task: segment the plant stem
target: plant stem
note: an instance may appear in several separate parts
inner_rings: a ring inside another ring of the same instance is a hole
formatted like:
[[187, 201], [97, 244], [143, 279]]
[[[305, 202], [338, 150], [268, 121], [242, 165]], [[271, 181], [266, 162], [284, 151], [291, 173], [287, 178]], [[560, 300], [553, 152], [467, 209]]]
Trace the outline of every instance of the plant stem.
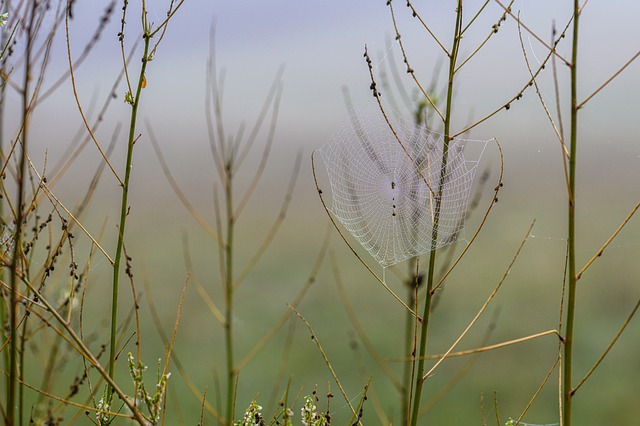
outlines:
[[227, 236], [225, 244], [225, 258], [226, 262], [225, 285], [225, 301], [226, 307], [224, 331], [225, 329], [225, 338], [227, 369], [227, 413], [226, 417], [228, 425], [232, 425], [234, 417], [234, 402], [235, 376], [233, 350], [233, 330], [232, 326], [233, 318], [233, 246], [234, 230], [233, 203], [233, 154], [230, 154], [226, 167], [225, 197], [226, 203], [227, 229]]
[[462, 0], [458, 0], [456, 12], [456, 22], [452, 47], [449, 56], [449, 68], [444, 129], [443, 149], [438, 189], [438, 195], [436, 199], [432, 235], [432, 249], [430, 254], [424, 310], [421, 327], [419, 358], [416, 379], [415, 396], [411, 418], [411, 426], [417, 425], [421, 396], [424, 380], [424, 357], [426, 353], [426, 346], [433, 290], [437, 247], [439, 217], [441, 206], [441, 200], [445, 181], [450, 137], [450, 129], [452, 109], [452, 102], [456, 62], [461, 37], [460, 33], [462, 24]]
[[[22, 330], [20, 338], [20, 347], [18, 351], [18, 375], [22, 380], [24, 377], [25, 356], [26, 352], [25, 347], [27, 341], [26, 337], [28, 333], [29, 316], [25, 316], [23, 320], [22, 326]], [[20, 386], [18, 390], [18, 420], [16, 424], [20, 425], [24, 424], [23, 420], [24, 412], [23, 414], [24, 400], [24, 387]], [[28, 267], [24, 269], [28, 271]]]
[[7, 399], [5, 424], [11, 426], [15, 424], [16, 406], [16, 391], [19, 380], [17, 331], [19, 302], [17, 295], [19, 290], [18, 286], [20, 281], [19, 272], [22, 255], [22, 231], [25, 218], [24, 204], [25, 178], [30, 109], [29, 85], [31, 78], [31, 59], [34, 23], [36, 10], [36, 2], [33, 2], [30, 14], [30, 22], [26, 27], [24, 77], [22, 95], [22, 140], [17, 177], [17, 202], [15, 224], [14, 244], [11, 264], [10, 291], [10, 302], [9, 325], [10, 329], [9, 362], [9, 387], [7, 391]]
[[[420, 328], [421, 330], [419, 356], [416, 378], [415, 393], [411, 416], [411, 425], [416, 426], [418, 418], [422, 390], [424, 381], [422, 376], [424, 373], [424, 368], [426, 349], [426, 345], [430, 315], [430, 310], [433, 292], [432, 292], [434, 276], [436, 251], [435, 249], [430, 252], [429, 266], [427, 280], [427, 286], [425, 298], [425, 304]], [[436, 211], [438, 210], [436, 206]]]
[[91, 364], [105, 380], [109, 385], [119, 396], [123, 402], [129, 409], [132, 413], [133, 418], [142, 426], [148, 425], [147, 421], [137, 408], [134, 400], [132, 400], [122, 391], [108, 374], [93, 354], [86, 345], [80, 336], [76, 333], [67, 320], [60, 315], [60, 314], [34, 286], [27, 280], [25, 283], [30, 291], [37, 296], [39, 301], [46, 307], [46, 309], [67, 332], [77, 346], [77, 352]]
[[[109, 364], [108, 372], [110, 378], [114, 379], [115, 366], [115, 362], [117, 354], [117, 349], [116, 345], [117, 337], [118, 295], [119, 287], [119, 277], [121, 261], [123, 251], [125, 230], [129, 207], [128, 206], [129, 185], [132, 166], [133, 152], [136, 139], [136, 130], [137, 114], [143, 82], [145, 78], [145, 72], [148, 59], [150, 40], [148, 28], [145, 26], [143, 35], [144, 45], [144, 53], [142, 59], [142, 63], [136, 93], [132, 98], [132, 106], [128, 139], [125, 175], [122, 187], [122, 194], [116, 253], [114, 260], [113, 271], [112, 294], [111, 329], [110, 341]], [[110, 402], [113, 393], [113, 389], [109, 385], [106, 399]]]
[[572, 379], [573, 337], [574, 323], [574, 316], [576, 300], [576, 284], [577, 280], [576, 273], [575, 242], [575, 200], [577, 133], [578, 106], [577, 99], [577, 65], [579, 14], [579, 0], [574, 0], [572, 60], [570, 69], [571, 77], [571, 124], [569, 170], [568, 235], [568, 287], [567, 310], [563, 365], [563, 426], [570, 426], [572, 415], [572, 398], [573, 394]]
[[[401, 395], [402, 419], [402, 424], [407, 426], [409, 419], [409, 399], [412, 382], [412, 374], [414, 362], [404, 364], [404, 377]], [[416, 307], [416, 302], [419, 276], [419, 272], [416, 269], [417, 262], [415, 258], [409, 261], [409, 279], [406, 283], [408, 289], [407, 306], [413, 309]], [[415, 331], [415, 317], [411, 312], [407, 312], [405, 327], [405, 349], [412, 357], [415, 353], [414, 341]]]

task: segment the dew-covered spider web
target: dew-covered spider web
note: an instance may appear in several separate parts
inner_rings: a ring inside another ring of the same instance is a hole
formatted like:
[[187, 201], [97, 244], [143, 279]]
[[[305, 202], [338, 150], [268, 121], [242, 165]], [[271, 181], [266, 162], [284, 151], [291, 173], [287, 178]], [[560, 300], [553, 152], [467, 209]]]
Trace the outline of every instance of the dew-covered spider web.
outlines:
[[[449, 142], [446, 161], [443, 161], [444, 137], [408, 120], [399, 119], [392, 122], [397, 138], [381, 114], [362, 115], [351, 111], [348, 122], [319, 150], [325, 163], [331, 190], [331, 212], [353, 236], [384, 268], [452, 243], [464, 237], [462, 233], [471, 189], [478, 162], [487, 142], [456, 139]], [[465, 145], [471, 142], [478, 142], [474, 161], [465, 158]], [[433, 231], [437, 223], [437, 232]]]

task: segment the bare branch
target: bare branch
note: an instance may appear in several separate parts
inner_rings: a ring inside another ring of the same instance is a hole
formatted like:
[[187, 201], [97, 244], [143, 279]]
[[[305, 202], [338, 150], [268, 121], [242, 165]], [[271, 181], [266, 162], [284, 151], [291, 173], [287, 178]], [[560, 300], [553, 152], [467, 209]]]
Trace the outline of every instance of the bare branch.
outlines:
[[528, 229], [516, 252], [502, 277], [492, 292], [474, 318], [469, 323], [465, 329], [451, 346], [447, 352], [439, 359], [429, 371], [422, 376], [423, 381], [427, 379], [433, 372], [449, 355], [471, 328], [477, 321], [501, 287], [519, 256], [529, 236], [535, 222], [535, 220]]
[[605, 243], [578, 273], [576, 276], [576, 280], [579, 280], [584, 272], [589, 268], [594, 261], [602, 255], [604, 251], [610, 244], [622, 229], [624, 227], [640, 208], [640, 203], [638, 203], [615, 231]]
[[302, 154], [298, 153], [286, 193], [277, 217], [262, 243], [251, 259], [247, 263], [242, 271], [237, 276], [234, 281], [234, 290], [241, 283], [262, 257], [273, 240], [284, 220], [290, 204], [295, 186], [297, 182], [302, 159]]
[[[566, 188], [569, 189], [569, 176], [567, 160], [569, 157], [569, 153], [565, 144], [563, 135], [557, 127], [543, 98], [536, 79], [533, 74], [522, 36], [520, 22], [518, 19], [518, 33], [521, 47], [527, 68], [534, 84], [536, 93], [537, 94], [544, 111], [559, 141], [562, 151], [562, 161]], [[559, 108], [557, 113], [560, 113]], [[554, 77], [555, 79], [555, 72]]]
[[574, 395], [575, 393], [593, 373], [598, 367], [603, 360], [610, 351], [624, 331], [640, 307], [640, 299], [639, 299], [629, 315], [624, 322], [616, 334], [602, 354], [594, 364], [592, 367], [571, 391], [571, 394]]
[[[510, 8], [508, 8], [501, 3], [500, 0], [495, 0], [512, 18], [519, 22], [522, 27], [523, 28], [538, 41], [553, 54], [563, 61], [566, 65], [571, 66], [571, 62], [565, 58], [556, 51], [555, 46], [553, 47], [549, 46], [546, 42], [526, 25], [520, 21], [519, 17], [515, 16], [511, 11]], [[573, 16], [567, 24], [568, 25], [573, 21]]]
[[[443, 44], [439, 40], [436, 36], [431, 30], [414, 7], [410, 0], [407, 0], [407, 6], [411, 11], [414, 18], [417, 18], [423, 27], [440, 47], [448, 57], [450, 54]], [[392, 4], [391, 0], [387, 1], [387, 5], [392, 9]], [[395, 25], [395, 17], [394, 19], [394, 27]], [[393, 11], [392, 14], [393, 16]]]
[[580, 109], [592, 98], [603, 89], [613, 80], [625, 69], [640, 56], [640, 49], [620, 68], [610, 77], [603, 83], [592, 93], [588, 96], [581, 102], [578, 103], [577, 108]]
[[[497, 23], [492, 26], [492, 30], [474, 51], [455, 69], [454, 73], [456, 73], [473, 57], [479, 52], [490, 39], [493, 35], [497, 34], [501, 25], [506, 19], [507, 12], [505, 12], [500, 18]], [[487, 1], [476, 15], [468, 25], [461, 31], [461, 36], [465, 31], [477, 17], [487, 4], [489, 0]], [[515, 2], [515, 0], [511, 0], [508, 7], [510, 9], [511, 5]]]
[[100, 144], [97, 140], [90, 125], [89, 124], [83, 110], [78, 96], [73, 63], [71, 56], [70, 38], [69, 34], [68, 15], [66, 15], [65, 24], [65, 30], [67, 50], [67, 54], [69, 66], [69, 71], [75, 100], [80, 114], [87, 130], [102, 157], [121, 186], [124, 186], [124, 184], [110, 162], [107, 156], [102, 149]]
[[[551, 58], [555, 51], [555, 49], [551, 49], [539, 67], [533, 75], [533, 78], [528, 81], [520, 91], [503, 105], [479, 120], [469, 125], [457, 133], [450, 137], [454, 138], [461, 135], [492, 117], [503, 109], [508, 110], [510, 109], [511, 103], [522, 98], [523, 94], [529, 86], [533, 86], [535, 80], [545, 67], [547, 63]], [[564, 37], [572, 20], [569, 20], [561, 34], [555, 42], [555, 46]]]
[[[396, 39], [400, 46], [404, 62], [407, 67], [407, 71], [412, 77], [415, 83], [424, 96], [430, 104], [440, 117], [443, 122], [445, 118], [438, 108], [436, 104], [429, 94], [425, 90], [422, 85], [416, 77], [413, 68], [409, 64], [405, 49], [401, 37], [396, 21], [394, 12], [390, 0], [388, 3], [390, 10], [393, 23], [396, 34]], [[450, 55], [446, 49], [440, 44], [445, 51], [448, 58]], [[365, 49], [365, 56], [366, 54], [366, 47]]]
[[195, 219], [220, 246], [222, 246], [222, 240], [216, 230], [205, 220], [191, 203], [174, 178], [159, 146], [158, 142], [151, 125], [147, 121], [147, 129], [149, 133], [149, 137], [164, 174], [171, 187], [183, 205]]

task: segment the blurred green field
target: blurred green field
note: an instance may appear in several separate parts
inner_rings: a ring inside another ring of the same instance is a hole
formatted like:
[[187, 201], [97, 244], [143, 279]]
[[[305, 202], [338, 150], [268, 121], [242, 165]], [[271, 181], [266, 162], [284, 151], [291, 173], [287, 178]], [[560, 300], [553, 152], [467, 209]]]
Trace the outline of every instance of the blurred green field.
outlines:
[[[498, 204], [474, 245], [440, 291], [430, 331], [429, 353], [443, 353], [471, 320], [501, 278], [533, 219], [537, 221], [520, 256], [486, 313], [456, 349], [466, 349], [507, 341], [558, 327], [566, 242], [562, 235], [565, 219], [562, 204], [549, 201], [541, 206], [536, 200], [549, 197], [549, 190], [507, 179]], [[133, 255], [134, 272], [141, 299], [143, 360], [150, 365], [149, 378], [154, 377], [154, 359], [163, 356], [163, 345], [146, 304], [152, 298], [167, 335], [171, 331], [182, 285], [191, 271], [173, 357], [179, 360], [200, 392], [207, 390], [208, 400], [215, 405], [217, 389], [222, 386], [224, 352], [222, 328], [200, 296], [193, 281], [197, 279], [220, 309], [223, 300], [215, 244], [173, 198], [168, 187], [159, 182], [159, 188], [147, 190], [167, 193], [164, 197], [149, 199], [140, 191], [131, 204], [142, 206], [133, 211], [127, 248]], [[404, 310], [366, 271], [333, 230], [331, 248], [315, 281], [298, 310], [309, 321], [350, 397], [356, 402], [370, 376], [373, 380], [365, 412], [365, 424], [381, 424], [376, 408], [398, 420], [398, 394], [359, 340], [341, 302], [330, 262], [334, 258], [354, 312], [381, 358], [403, 357]], [[483, 411], [487, 424], [493, 424], [496, 397], [502, 421], [520, 414], [555, 361], [559, 340], [554, 335], [469, 357], [447, 359], [427, 381], [425, 401], [439, 398], [423, 419], [431, 424], [481, 424]], [[235, 319], [238, 360], [283, 316], [310, 275], [329, 223], [313, 188], [308, 162], [304, 166], [288, 215], [270, 250], [238, 289]], [[631, 222], [627, 231], [580, 281], [575, 375], [579, 377], [591, 367], [631, 310], [638, 296], [633, 282], [638, 275], [637, 242], [638, 223]], [[301, 321], [293, 317], [239, 374], [238, 411], [256, 396], [268, 414], [290, 380], [293, 393], [309, 394], [317, 385], [319, 394], [338, 391], [320, 354]], [[639, 343], [637, 323], [633, 322], [599, 369], [577, 396], [575, 417], [578, 424], [634, 424], [633, 395], [638, 394], [636, 351]], [[261, 185], [257, 198], [238, 225], [239, 269], [254, 252], [279, 209], [283, 184], [272, 178]], [[585, 230], [579, 255], [584, 264], [627, 212], [625, 199], [620, 206], [590, 206], [581, 218]], [[91, 292], [85, 303], [85, 330], [95, 330], [105, 337], [109, 273], [104, 262], [95, 262]], [[197, 422], [201, 403], [189, 390], [173, 365], [166, 420], [171, 425]], [[555, 373], [523, 420], [533, 424], [552, 424], [558, 421], [557, 373]], [[490, 198], [492, 184], [488, 184], [477, 211], [473, 212], [465, 230], [468, 239], [472, 235]], [[388, 284], [402, 296], [406, 292], [396, 275], [406, 276], [405, 263], [386, 271]], [[334, 420], [340, 425], [350, 417], [345, 403], [337, 396], [330, 405]], [[188, 270], [184, 261], [184, 244], [187, 240], [193, 269]], [[487, 150], [481, 167], [495, 163], [495, 151]], [[378, 274], [382, 271], [364, 251], [353, 245]], [[391, 369], [401, 374], [401, 363], [390, 362]], [[454, 380], [454, 386], [443, 396], [438, 393]], [[290, 347], [286, 344], [291, 326], [295, 328]], [[104, 212], [110, 207], [97, 202], [95, 208]], [[507, 175], [519, 166], [506, 164]], [[458, 253], [466, 242], [450, 247]], [[151, 294], [141, 285], [148, 281]], [[123, 352], [135, 349], [130, 342]], [[118, 374], [127, 374], [122, 363]]]

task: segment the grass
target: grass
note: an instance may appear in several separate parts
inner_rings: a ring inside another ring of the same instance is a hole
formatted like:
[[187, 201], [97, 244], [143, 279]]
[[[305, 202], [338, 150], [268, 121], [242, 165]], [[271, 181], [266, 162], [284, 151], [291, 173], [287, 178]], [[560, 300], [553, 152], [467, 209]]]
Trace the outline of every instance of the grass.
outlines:
[[[590, 181], [587, 126], [604, 126], [587, 111], [634, 67], [634, 51], [590, 89], [582, 89], [586, 73], [576, 46], [589, 31], [589, 6], [575, 0], [571, 17], [560, 22], [551, 43], [529, 26], [527, 20], [502, 2], [488, 1], [479, 6], [459, 0], [448, 27], [435, 24], [428, 8], [389, 2], [390, 29], [399, 45], [394, 54], [403, 61], [388, 80], [367, 51], [362, 87], [371, 87], [382, 112], [405, 109], [417, 122], [443, 129], [446, 141], [493, 126], [502, 127], [524, 105], [535, 102], [549, 125], [543, 134], [554, 137], [552, 154], [536, 160], [518, 158], [513, 138], [499, 136], [499, 144], [487, 160], [488, 179], [474, 187], [479, 199], [469, 216], [465, 244], [434, 250], [420, 260], [386, 270], [386, 289], [376, 283], [378, 270], [347, 234], [340, 240], [317, 199], [307, 157], [279, 144], [281, 105], [286, 102], [286, 75], [279, 69], [260, 101], [249, 100], [258, 114], [239, 126], [225, 114], [225, 99], [235, 96], [216, 60], [214, 35], [204, 87], [208, 97], [201, 129], [209, 135], [201, 157], [211, 158], [208, 167], [181, 171], [153, 117], [145, 117], [147, 95], [160, 89], [152, 81], [176, 17], [193, 12], [188, 2], [167, 1], [162, 12], [146, 3], [109, 2], [95, 28], [100, 35], [109, 19], [119, 20], [121, 73], [113, 76], [116, 96], [94, 102], [125, 113], [127, 130], [101, 119], [85, 99], [90, 88], [83, 84], [83, 62], [104, 60], [93, 52], [94, 44], [74, 32], [73, 3], [54, 2], [49, 10], [27, 0], [1, 3], [9, 13], [1, 40], [15, 40], [2, 54], [2, 111], [14, 111], [2, 128], [2, 297], [0, 313], [3, 319], [0, 412], [6, 425], [33, 424], [299, 424], [302, 411], [308, 424], [507, 424], [633, 423], [637, 416], [634, 405], [622, 407], [620, 401], [638, 391], [635, 357], [638, 297], [633, 281], [638, 271], [635, 185], [621, 177], [618, 196], [605, 176]], [[506, 59], [521, 55], [525, 72], [508, 92], [489, 97], [470, 118], [463, 107], [467, 72], [494, 42], [517, 39], [520, 50], [500, 52]], [[40, 111], [49, 92], [68, 97], [80, 129], [67, 146], [51, 145], [41, 153]], [[442, 70], [421, 70], [419, 43], [432, 43], [444, 58]], [[69, 51], [67, 70], [59, 87], [49, 54]], [[153, 161], [159, 197], [140, 184], [147, 181], [138, 165]], [[525, 121], [513, 131], [524, 141], [531, 136]], [[315, 183], [327, 202], [331, 195], [322, 176]], [[425, 32], [416, 40], [406, 25], [416, 25]], [[388, 294], [394, 292], [418, 317]], [[66, 36], [66, 50], [52, 35]], [[600, 202], [602, 193], [621, 203]], [[528, 42], [537, 43], [535, 60]], [[85, 159], [98, 167], [82, 168]], [[619, 150], [601, 152], [614, 158]], [[75, 54], [80, 45], [88, 54]]]

